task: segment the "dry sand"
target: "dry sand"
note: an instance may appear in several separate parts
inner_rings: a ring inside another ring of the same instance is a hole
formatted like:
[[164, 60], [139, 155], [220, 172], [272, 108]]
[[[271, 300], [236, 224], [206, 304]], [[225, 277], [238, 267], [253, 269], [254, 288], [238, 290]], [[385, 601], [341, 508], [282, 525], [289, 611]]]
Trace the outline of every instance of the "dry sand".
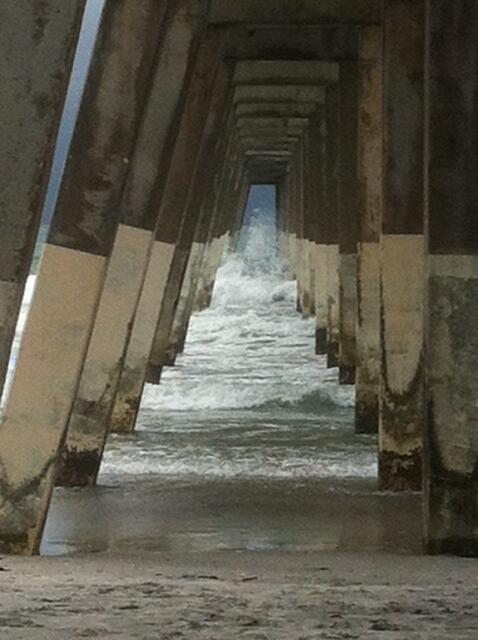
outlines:
[[335, 553], [217, 552], [175, 556], [150, 552], [128, 557], [104, 554], [90, 554], [58, 558], [3, 558], [0, 562], [0, 640], [64, 640], [90, 638], [131, 640], [186, 639], [235, 640], [239, 638], [261, 640], [364, 639], [411, 640], [418, 639], [478, 639], [478, 603], [477, 564], [474, 560], [378, 554]]

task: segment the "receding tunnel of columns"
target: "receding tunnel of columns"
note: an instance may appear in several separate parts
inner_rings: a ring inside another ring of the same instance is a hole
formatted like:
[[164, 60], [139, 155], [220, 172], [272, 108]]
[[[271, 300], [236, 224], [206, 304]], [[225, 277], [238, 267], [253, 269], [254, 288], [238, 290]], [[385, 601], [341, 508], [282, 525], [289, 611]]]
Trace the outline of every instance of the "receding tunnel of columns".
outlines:
[[[50, 28], [39, 33], [33, 10], [9, 8], [2, 27], [2, 45], [23, 25], [22, 41], [35, 65], [26, 66], [23, 54], [4, 60], [11, 133], [3, 156], [10, 166], [2, 209], [1, 311], [2, 373], [10, 360], [14, 369], [0, 428], [0, 548], [9, 553], [35, 553], [39, 548], [54, 486], [95, 486], [109, 434], [115, 434], [107, 465], [131, 445], [143, 397], [143, 417], [158, 397], [167, 423], [167, 383], [188, 376], [188, 339], [199, 325], [208, 333], [207, 319], [232, 320], [213, 296], [215, 283], [225, 299], [268, 278], [279, 287], [263, 310], [291, 340], [282, 357], [279, 342], [273, 369], [311, 392], [334, 380], [335, 395], [303, 396], [308, 411], [280, 391], [280, 419], [315, 441], [306, 478], [313, 484], [323, 468], [331, 406], [347, 413], [339, 398], [356, 394], [354, 419], [347, 422], [351, 450], [339, 449], [336, 477], [349, 462], [360, 479], [370, 467], [360, 458], [378, 435], [378, 488], [408, 494], [423, 490], [423, 528], [427, 551], [476, 555], [476, 450], [473, 432], [476, 383], [467, 368], [474, 343], [475, 227], [469, 216], [476, 199], [471, 185], [476, 159], [472, 102], [468, 96], [473, 70], [459, 71], [455, 97], [469, 131], [440, 116], [444, 109], [456, 112], [446, 96], [458, 46], [475, 50], [477, 18], [464, 0], [453, 5], [405, 0], [303, 3], [299, 13], [286, 4], [215, 2], [105, 0], [86, 81], [20, 347], [12, 341], [40, 220], [52, 153], [85, 3], [49, 0], [44, 19]], [[262, 231], [244, 215], [252, 185], [275, 185], [277, 205], [274, 223]], [[271, 268], [247, 282], [247, 248], [260, 233], [278, 255], [268, 254]], [[418, 544], [416, 497], [408, 496], [411, 529], [412, 546]], [[143, 434], [143, 452], [154, 465], [155, 442]], [[462, 141], [459, 158], [466, 181], [456, 174], [455, 139]], [[297, 282], [292, 301], [288, 287], [272, 280], [281, 274], [284, 282]], [[463, 343], [461, 327], [467, 326], [471, 346]], [[329, 513], [318, 492], [316, 510]], [[191, 367], [199, 367], [205, 355], [199, 352]], [[8, 197], [11, 184], [17, 184], [18, 197]], [[278, 467], [288, 470], [295, 463], [289, 458]], [[31, 123], [27, 144], [21, 126]], [[290, 366], [300, 351], [302, 367]], [[392, 508], [402, 496], [386, 497]], [[310, 355], [301, 352], [308, 335]], [[260, 436], [261, 447], [267, 450], [268, 437]], [[473, 25], [462, 35], [459, 24]], [[187, 450], [189, 439], [177, 440]]]

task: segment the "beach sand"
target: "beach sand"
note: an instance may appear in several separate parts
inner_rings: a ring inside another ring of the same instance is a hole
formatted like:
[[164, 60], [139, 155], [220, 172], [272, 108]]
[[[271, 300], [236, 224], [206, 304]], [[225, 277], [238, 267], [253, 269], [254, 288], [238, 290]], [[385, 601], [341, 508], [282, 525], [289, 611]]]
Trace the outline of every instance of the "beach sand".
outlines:
[[419, 496], [378, 495], [367, 484], [350, 482], [338, 490], [319, 483], [249, 481], [189, 483], [162, 482], [158, 479], [86, 491], [56, 491], [42, 549], [48, 553], [73, 552], [68, 555], [33, 558], [0, 558], [0, 640], [67, 640], [79, 638], [162, 640], [234, 640], [395, 639], [478, 639], [478, 567], [476, 560], [447, 557], [425, 557], [420, 550]]
[[126, 556], [91, 554], [65, 558], [45, 558], [37, 559], [3, 558], [0, 587], [0, 638], [11, 640], [65, 640], [74, 638], [131, 639], [176, 639], [235, 640], [239, 638], [262, 640], [351, 639], [374, 638], [396, 640], [478, 638], [478, 593], [476, 562], [464, 559], [327, 552], [313, 553], [269, 552], [215, 553], [202, 554], [142, 554]]

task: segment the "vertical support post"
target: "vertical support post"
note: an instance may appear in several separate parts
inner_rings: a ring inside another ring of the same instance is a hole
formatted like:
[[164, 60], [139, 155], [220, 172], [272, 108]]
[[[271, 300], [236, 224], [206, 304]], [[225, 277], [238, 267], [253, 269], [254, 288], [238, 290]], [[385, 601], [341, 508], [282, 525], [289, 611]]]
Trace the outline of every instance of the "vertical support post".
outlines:
[[338, 210], [339, 204], [339, 175], [339, 121], [340, 117], [339, 108], [339, 89], [335, 87], [328, 87], [326, 94], [326, 156], [325, 175], [326, 183], [325, 187], [326, 205], [323, 218], [325, 226], [324, 235], [327, 245], [327, 364], [329, 368], [338, 367], [340, 326], [339, 319], [339, 218]]
[[23, 293], [33, 254], [49, 177], [55, 142], [65, 97], [85, 4], [85, 0], [51, 0], [41, 3], [13, 2], [3, 3], [1, 11], [0, 36], [0, 76], [2, 80], [1, 146], [0, 159], [2, 170], [0, 177], [0, 397], [3, 389]]
[[381, 245], [381, 372], [379, 438], [379, 486], [385, 490], [417, 490], [421, 489], [423, 425], [424, 414], [423, 399], [423, 347], [424, 271], [425, 257], [423, 227], [424, 121], [424, 6], [423, 0], [384, 0], [384, 122], [383, 213]]
[[339, 380], [341, 384], [351, 385], [355, 383], [356, 357], [356, 329], [357, 307], [356, 260], [358, 233], [357, 176], [357, 140], [358, 106], [357, 96], [358, 84], [358, 66], [356, 62], [343, 62], [340, 66], [339, 99], [340, 119], [339, 144], [339, 246], [340, 250], [339, 263], [339, 322], [340, 326], [339, 347]]
[[309, 127], [311, 143], [308, 155], [310, 190], [314, 209], [314, 220], [313, 231], [314, 235], [313, 252], [314, 283], [315, 287], [315, 351], [317, 355], [323, 355], [327, 353], [328, 286], [327, 257], [328, 257], [327, 232], [326, 181], [326, 123], [324, 107], [318, 106], [316, 111], [309, 121]]
[[158, 36], [160, 49], [149, 96], [130, 165], [129, 172], [122, 198], [120, 222], [106, 272], [105, 280], [83, 369], [68, 427], [68, 433], [62, 453], [57, 483], [64, 486], [86, 486], [95, 484], [100, 462], [108, 431], [114, 397], [122, 367], [122, 363], [151, 251], [158, 209], [150, 206], [152, 193], [158, 180], [162, 180], [162, 159], [170, 137], [174, 131], [183, 92], [191, 74], [198, 43], [205, 24], [207, 2], [194, 3], [189, 0], [181, 0], [178, 7], [178, 2], [169, 2], [162, 29]]
[[127, 349], [113, 408], [111, 430], [118, 432], [131, 432], [134, 428], [145, 381], [146, 373], [166, 289], [169, 279], [183, 221], [197, 169], [199, 155], [219, 67], [220, 43], [213, 35], [205, 33], [202, 42], [184, 107], [164, 190], [160, 196], [158, 221], [151, 257], [132, 329], [131, 338]]
[[452, 3], [441, 0], [428, 0], [427, 105], [428, 127], [426, 196], [428, 241], [426, 370], [425, 507], [425, 544], [429, 554], [450, 553], [462, 556], [478, 557], [478, 379], [476, 373], [478, 346], [478, 181], [478, 5], [468, 0], [458, 0]]
[[127, 0], [111, 0], [106, 4], [58, 202], [40, 267], [37, 284], [0, 433], [0, 548], [6, 551], [30, 554], [38, 551], [55, 477], [57, 463], [79, 379], [104, 278], [104, 270], [117, 226], [121, 193], [142, 112], [157, 47], [157, 35], [163, 19], [163, 6], [152, 0], [141, 0], [132, 4]]
[[383, 95], [382, 32], [380, 27], [367, 27], [362, 29], [359, 57], [359, 112], [358, 135], [358, 172], [359, 240], [357, 250], [357, 353], [355, 427], [357, 433], [378, 433], [378, 405], [380, 370], [380, 240], [382, 197], [382, 144], [383, 132], [382, 121]]

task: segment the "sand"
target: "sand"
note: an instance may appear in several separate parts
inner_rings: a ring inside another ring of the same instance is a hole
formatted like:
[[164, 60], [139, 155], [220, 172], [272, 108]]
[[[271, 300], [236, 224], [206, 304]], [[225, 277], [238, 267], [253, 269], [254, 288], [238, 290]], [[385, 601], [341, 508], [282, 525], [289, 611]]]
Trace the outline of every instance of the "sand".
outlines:
[[69, 640], [79, 638], [131, 640], [310, 640], [315, 639], [441, 640], [478, 639], [478, 562], [472, 559], [421, 556], [420, 495], [380, 495], [371, 482], [324, 483], [308, 481], [267, 482], [256, 480], [181, 483], [139, 478], [119, 485], [83, 491], [59, 490], [55, 494], [46, 529], [43, 553], [70, 553], [59, 557], [0, 558], [0, 640]]
[[235, 640], [239, 638], [262, 640], [356, 639], [371, 638], [395, 640], [478, 638], [478, 604], [477, 563], [472, 560], [452, 558], [431, 558], [409, 555], [349, 553], [227, 552], [176, 555], [160, 553], [144, 553], [126, 556], [111, 554], [83, 554], [62, 558], [1, 558], [0, 567], [0, 639], [5, 640], [65, 640], [80, 638], [164, 640], [175, 639]]

